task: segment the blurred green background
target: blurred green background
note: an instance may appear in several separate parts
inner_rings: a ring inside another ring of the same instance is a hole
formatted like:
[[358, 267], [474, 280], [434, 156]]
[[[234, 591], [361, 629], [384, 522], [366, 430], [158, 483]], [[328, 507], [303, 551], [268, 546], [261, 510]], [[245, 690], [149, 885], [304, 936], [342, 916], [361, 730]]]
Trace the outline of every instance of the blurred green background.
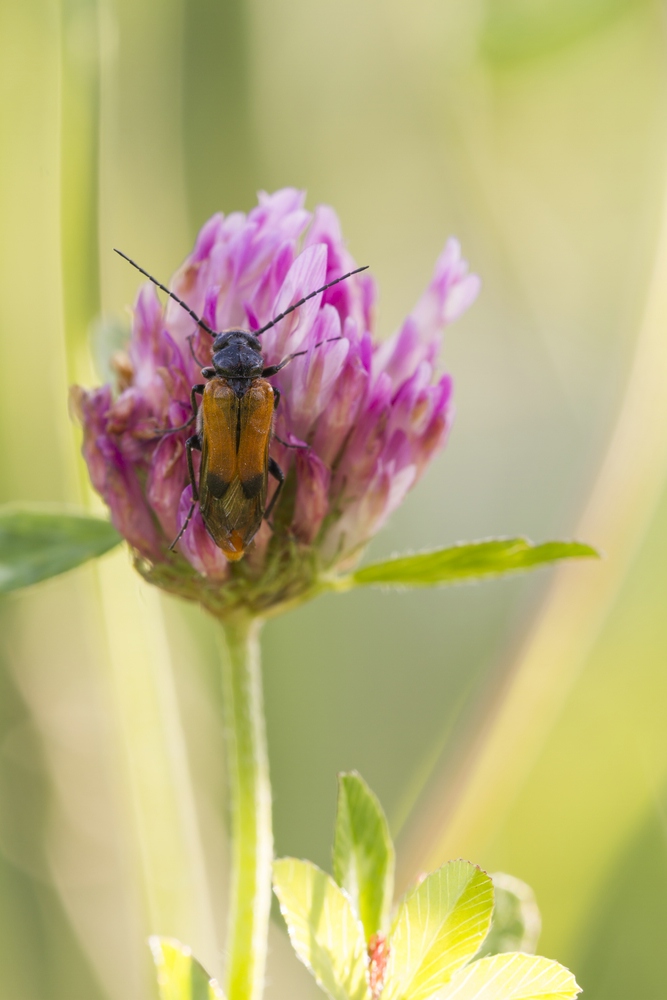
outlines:
[[[667, 57], [664, 4], [648, 0], [76, 0], [4, 0], [0, 5], [0, 498], [91, 502], [66, 404], [67, 383], [97, 381], [88, 344], [98, 318], [124, 323], [138, 282], [111, 250], [118, 245], [163, 279], [177, 267], [208, 214], [252, 207], [256, 190], [292, 185], [308, 189], [308, 205], [334, 204], [356, 260], [371, 265], [381, 289], [379, 330], [389, 335], [423, 289], [446, 237], [454, 232], [484, 284], [480, 301], [448, 333], [443, 362], [456, 378], [457, 420], [449, 446], [372, 547], [373, 556], [495, 534], [582, 538], [605, 549], [605, 561], [477, 587], [408, 594], [361, 593], [325, 598], [267, 626], [263, 642], [277, 850], [328, 864], [337, 770], [356, 766], [379, 793], [397, 835], [402, 888], [425, 867], [459, 855], [525, 879], [534, 887], [544, 918], [540, 951], [572, 967], [590, 1000], [657, 1000], [667, 994], [667, 499], [663, 494], [667, 463]], [[151, 930], [185, 939], [213, 973], [221, 967], [225, 904], [224, 785], [214, 633], [202, 613], [160, 598], [135, 577], [121, 553], [0, 604], [0, 993], [9, 1000], [143, 1000], [154, 996], [145, 938]], [[268, 996], [308, 1000], [318, 994], [277, 928], [272, 937]]]

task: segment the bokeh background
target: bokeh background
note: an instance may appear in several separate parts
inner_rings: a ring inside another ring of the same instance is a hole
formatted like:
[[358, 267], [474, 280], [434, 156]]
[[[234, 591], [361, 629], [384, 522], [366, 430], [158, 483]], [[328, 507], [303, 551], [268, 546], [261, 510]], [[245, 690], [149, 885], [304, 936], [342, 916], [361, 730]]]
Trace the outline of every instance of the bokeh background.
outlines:
[[[540, 951], [573, 967], [590, 1000], [657, 1000], [667, 993], [667, 324], [667, 57], [664, 3], [653, 0], [64, 0], [3, 0], [0, 9], [0, 499], [91, 503], [66, 402], [69, 382], [98, 382], [108, 341], [122, 337], [137, 284], [135, 273], [111, 252], [117, 244], [164, 280], [178, 266], [208, 214], [252, 207], [257, 190], [293, 185], [336, 207], [355, 258], [371, 265], [381, 288], [380, 331], [389, 335], [424, 287], [447, 235], [455, 233], [484, 284], [479, 303], [448, 332], [443, 362], [455, 375], [458, 416], [449, 447], [372, 547], [372, 556], [499, 534], [580, 538], [604, 549], [604, 561], [478, 586], [404, 594], [361, 593], [321, 599], [265, 628], [265, 678], [278, 850], [328, 864], [338, 769], [357, 767], [381, 796], [398, 840], [401, 888], [423, 870], [459, 855], [532, 884], [544, 917]], [[0, 992], [10, 1000], [147, 1000], [155, 995], [144, 937], [154, 930], [187, 940], [213, 973], [221, 968], [225, 905], [224, 782], [214, 633], [202, 614], [151, 592], [120, 554], [1, 602], [0, 614]], [[312, 999], [318, 994], [277, 928], [272, 933], [269, 998]]]

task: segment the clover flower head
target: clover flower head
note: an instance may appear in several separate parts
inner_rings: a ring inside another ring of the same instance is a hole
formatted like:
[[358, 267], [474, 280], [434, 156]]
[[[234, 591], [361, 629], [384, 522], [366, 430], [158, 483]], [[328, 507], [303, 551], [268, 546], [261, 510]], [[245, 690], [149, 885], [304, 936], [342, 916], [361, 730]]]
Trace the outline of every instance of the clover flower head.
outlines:
[[[368, 274], [358, 274], [314, 297], [268, 330], [261, 341], [266, 366], [276, 365], [290, 353], [304, 352], [269, 380], [281, 395], [269, 452], [287, 478], [270, 526], [265, 520], [242, 560], [231, 564], [209, 534], [197, 506], [174, 552], [168, 548], [183, 526], [192, 502], [185, 447], [188, 430], [160, 437], [160, 432], [188, 422], [191, 386], [201, 380], [201, 368], [211, 364], [212, 338], [172, 298], [163, 306], [153, 285], [146, 283], [138, 293], [128, 351], [116, 359], [117, 385], [76, 392], [77, 407], [84, 427], [83, 451], [93, 485], [110, 508], [112, 521], [131, 546], [138, 570], [150, 581], [202, 603], [220, 616], [242, 605], [261, 613], [316, 590], [318, 578], [354, 561], [421, 476], [434, 454], [444, 445], [453, 418], [451, 376], [435, 374], [442, 329], [461, 314], [477, 295], [480, 280], [469, 272], [456, 240], [450, 240], [439, 258], [429, 286], [399, 330], [383, 343], [373, 338], [376, 285]], [[247, 214], [214, 215], [201, 229], [192, 252], [172, 279], [171, 288], [211, 329], [258, 329], [298, 300], [357, 266], [343, 243], [337, 215], [326, 205], [306, 212], [303, 192], [288, 188], [271, 194], [260, 193], [258, 206]]]

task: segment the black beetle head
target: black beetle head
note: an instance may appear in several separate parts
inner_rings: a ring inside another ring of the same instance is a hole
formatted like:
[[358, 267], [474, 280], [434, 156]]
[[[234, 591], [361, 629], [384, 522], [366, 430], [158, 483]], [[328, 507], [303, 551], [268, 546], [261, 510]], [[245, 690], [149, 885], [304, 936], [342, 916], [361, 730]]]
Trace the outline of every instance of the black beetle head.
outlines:
[[257, 351], [261, 351], [261, 344], [258, 338], [249, 331], [238, 329], [230, 329], [216, 335], [213, 345], [213, 351], [214, 353], [226, 347], [231, 344], [246, 345]]
[[239, 377], [252, 378], [261, 376], [264, 366], [260, 341], [251, 332], [242, 330], [229, 330], [216, 336], [213, 346], [213, 365], [218, 374], [228, 377]]

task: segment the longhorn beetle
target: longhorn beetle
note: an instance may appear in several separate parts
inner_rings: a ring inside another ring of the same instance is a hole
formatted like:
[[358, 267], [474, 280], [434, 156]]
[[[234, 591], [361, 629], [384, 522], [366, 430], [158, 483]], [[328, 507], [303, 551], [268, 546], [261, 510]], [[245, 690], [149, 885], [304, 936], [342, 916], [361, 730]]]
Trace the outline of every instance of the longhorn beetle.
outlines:
[[[273, 429], [273, 415], [279, 403], [280, 392], [267, 381], [295, 358], [308, 353], [304, 350], [293, 352], [276, 365], [265, 366], [259, 337], [290, 313], [318, 294], [366, 268], [355, 269], [303, 297], [258, 330], [231, 329], [221, 332], [211, 329], [187, 304], [120, 250], [115, 250], [120, 255], [181, 306], [213, 340], [212, 366], [203, 367], [201, 373], [206, 382], [192, 386], [191, 397], [192, 415], [185, 424], [161, 432], [158, 437], [182, 431], [196, 422], [196, 432], [186, 440], [186, 453], [193, 501], [181, 529], [169, 548], [173, 549], [183, 535], [198, 501], [204, 524], [214, 541], [230, 562], [239, 560], [259, 529], [263, 518], [268, 520], [281, 492], [285, 477], [279, 465], [268, 453]], [[202, 455], [198, 485], [195, 478], [192, 450], [200, 450]], [[277, 487], [267, 507], [268, 474], [276, 479]], [[202, 395], [201, 406], [197, 407], [196, 395]]]

